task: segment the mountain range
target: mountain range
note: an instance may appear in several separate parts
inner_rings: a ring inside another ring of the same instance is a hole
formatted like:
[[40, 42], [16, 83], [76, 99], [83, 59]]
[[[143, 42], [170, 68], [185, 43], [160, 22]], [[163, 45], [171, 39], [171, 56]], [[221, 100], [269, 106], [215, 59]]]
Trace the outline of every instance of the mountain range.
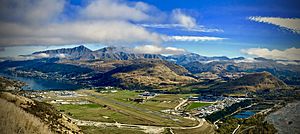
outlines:
[[[1, 71], [17, 73], [21, 75], [70, 81], [86, 85], [97, 86], [118, 86], [126, 88], [166, 88], [174, 86], [180, 86], [201, 81], [198, 74], [209, 72], [218, 77], [218, 79], [229, 81], [223, 78], [224, 75], [230, 74], [234, 76], [239, 73], [246, 73], [268, 72], [289, 85], [300, 85], [300, 66], [293, 64], [284, 64], [275, 60], [260, 58], [255, 58], [254, 60], [250, 61], [242, 57], [230, 58], [224, 56], [214, 57], [201, 56], [201, 55], [193, 53], [189, 53], [177, 55], [172, 55], [166, 56], [158, 54], [152, 54], [134, 53], [133, 49], [123, 47], [119, 48], [115, 47], [107, 47], [93, 51], [83, 46], [80, 46], [72, 48], [67, 48], [34, 52], [33, 54], [24, 56], [25, 57], [34, 57], [38, 59], [30, 60], [9, 60], [0, 62], [0, 67], [4, 69]], [[240, 78], [235, 76], [233, 79]]]
[[61, 49], [51, 50], [36, 52], [29, 56], [41, 55], [39, 54], [45, 54], [49, 56], [50, 58], [53, 57], [62, 57], [66, 59], [73, 60], [96, 60], [94, 59], [103, 60], [130, 60], [143, 58], [148, 59], [162, 59], [163, 56], [158, 54], [140, 54], [129, 52], [132, 51], [130, 48], [126, 48], [122, 47], [121, 48], [113, 47], [107, 47], [97, 50], [93, 51], [89, 49], [82, 45], [77, 47], [71, 48], [65, 48]]
[[148, 59], [160, 59], [169, 61], [174, 62], [178, 64], [186, 64], [190, 62], [199, 61], [225, 61], [242, 60], [246, 59], [244, 57], [230, 58], [229, 58], [225, 56], [218, 56], [212, 57], [202, 56], [198, 54], [194, 53], [189, 53], [176, 55], [164, 56], [160, 54], [137, 53], [136, 54], [132, 48], [120, 47], [106, 47], [93, 51], [89, 49], [82, 45], [77, 47], [71, 48], [65, 48], [53, 50], [50, 50], [35, 52], [32, 54], [26, 56], [37, 56], [42, 54], [46, 54], [49, 58], [58, 57], [59, 57], [71, 60], [96, 60], [94, 59], [103, 60], [124, 60], [143, 59], [141, 58]]
[[187, 64], [192, 62], [211, 63], [209, 62], [220, 61], [224, 61], [247, 62], [275, 62], [280, 63], [285, 65], [290, 64], [298, 65], [299, 61], [276, 60], [268, 59], [260, 57], [255, 58], [252, 60], [247, 60], [247, 59], [243, 57], [229, 58], [225, 56], [214, 56], [212, 57], [204, 56], [194, 53], [187, 53], [175, 55], [164, 56], [160, 54], [138, 53], [135, 52], [134, 49], [130, 48], [122, 47], [106, 47], [93, 51], [86, 47], [82, 45], [80, 45], [80, 46], [72, 48], [65, 48], [53, 50], [50, 50], [35, 52], [30, 55], [25, 55], [24, 57], [34, 56], [36, 57], [40, 57], [37, 55], [45, 55], [41, 58], [47, 57], [50, 58], [57, 57], [72, 60], [121, 60], [146, 59], [160, 59], [170, 61], [180, 65]]
[[42, 51], [33, 53], [32, 55], [42, 54], [46, 54], [50, 57], [57, 57], [57, 55], [65, 55], [63, 59], [74, 60], [101, 60], [105, 61], [122, 60], [150, 59], [158, 59], [163, 60], [174, 63], [178, 65], [182, 66], [190, 72], [194, 74], [205, 72], [212, 72], [218, 74], [228, 72], [260, 72], [265, 71], [269, 72], [289, 84], [294, 85], [299, 85], [300, 81], [300, 68], [299, 61], [291, 61], [297, 64], [284, 64], [289, 63], [288, 61], [267, 59], [260, 57], [249, 60], [243, 57], [231, 58], [224, 56], [212, 57], [202, 56], [198, 54], [194, 53], [189, 53], [177, 55], [173, 55], [165, 56], [158, 54], [150, 54], [134, 53], [134, 50], [130, 48], [120, 47], [108, 47], [102, 48], [98, 50], [93, 51], [83, 46], [78, 46], [78, 47], [63, 49]]

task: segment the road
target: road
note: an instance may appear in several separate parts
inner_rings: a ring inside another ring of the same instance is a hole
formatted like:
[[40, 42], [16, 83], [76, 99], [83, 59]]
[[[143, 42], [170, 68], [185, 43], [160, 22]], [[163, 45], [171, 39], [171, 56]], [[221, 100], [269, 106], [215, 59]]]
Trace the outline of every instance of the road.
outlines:
[[203, 126], [203, 125], [206, 120], [204, 119], [202, 119], [196, 118], [198, 122], [198, 124], [197, 126], [189, 127], [177, 127], [161, 126], [153, 126], [143, 125], [125, 124], [116, 122], [116, 123], [99, 122], [93, 121], [87, 121], [76, 119], [72, 119], [74, 118], [69, 117], [73, 122], [79, 126], [88, 126], [105, 127], [109, 126], [111, 127], [126, 128], [130, 128], [141, 129], [143, 132], [153, 134], [158, 134], [163, 132], [166, 128], [175, 129], [195, 129]]
[[247, 130], [250, 129], [255, 128], [255, 126], [251, 126], [247, 128], [240, 131], [240, 133], [242, 133]]
[[231, 133], [234, 134], [235, 134], [238, 129], [239, 129], [240, 125], [239, 123], [236, 129], [235, 127], [235, 130]]
[[177, 105], [174, 109], [176, 111], [178, 111], [179, 108], [189, 100], [187, 99], [184, 100]]

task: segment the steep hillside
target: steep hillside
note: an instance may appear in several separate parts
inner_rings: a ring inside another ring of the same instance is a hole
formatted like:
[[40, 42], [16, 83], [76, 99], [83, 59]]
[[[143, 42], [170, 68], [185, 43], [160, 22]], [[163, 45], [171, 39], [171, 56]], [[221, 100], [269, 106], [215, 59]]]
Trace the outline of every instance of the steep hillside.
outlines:
[[271, 74], [267, 72], [263, 72], [259, 73], [255, 73], [246, 75], [238, 79], [234, 80], [224, 83], [214, 86], [212, 89], [216, 91], [233, 91], [237, 90], [248, 91], [254, 91], [268, 89], [287, 89], [288, 87], [284, 82], [275, 77]]
[[[58, 112], [52, 105], [42, 102], [35, 101], [28, 98], [26, 98], [17, 94], [13, 94], [8, 92], [0, 92], [0, 98], [2, 102], [6, 104], [7, 105], [1, 105], [1, 109], [4, 108], [14, 108], [11, 110], [18, 110], [16, 111], [11, 111], [17, 115], [10, 115], [12, 119], [16, 118], [14, 116], [18, 117], [20, 118], [14, 120], [8, 121], [4, 119], [5, 123], [10, 123], [8, 122], [14, 123], [10, 125], [14, 125], [20, 128], [20, 130], [25, 131], [24, 133], [51, 133], [50, 130], [55, 133], [67, 133], [74, 134], [81, 133], [81, 130], [67, 117]], [[11, 124], [1, 124], [4, 122], [0, 123], [1, 127], [2, 128]], [[49, 128], [49, 132], [44, 132], [48, 130], [45, 128]], [[24, 118], [19, 115], [23, 115], [26, 117]], [[14, 131], [15, 128], [11, 128], [14, 129], [9, 131]], [[15, 107], [10, 106], [15, 104]], [[4, 110], [3, 110], [3, 112], [9, 112]], [[12, 113], [6, 113], [9, 114], [14, 114]], [[26, 114], [23, 113], [26, 111]], [[30, 124], [25, 124], [28, 123]], [[32, 132], [35, 131], [37, 132]]]
[[12, 80], [2, 77], [0, 77], [0, 91], [2, 90], [6, 91], [10, 90], [8, 91], [20, 90], [22, 86], [25, 86], [25, 83], [18, 81]]
[[0, 98], [0, 106], [1, 104], [0, 113], [0, 133], [5, 134], [28, 134], [32, 133], [39, 134], [52, 134], [52, 133], [48, 127], [38, 118], [26, 112], [12, 103]]

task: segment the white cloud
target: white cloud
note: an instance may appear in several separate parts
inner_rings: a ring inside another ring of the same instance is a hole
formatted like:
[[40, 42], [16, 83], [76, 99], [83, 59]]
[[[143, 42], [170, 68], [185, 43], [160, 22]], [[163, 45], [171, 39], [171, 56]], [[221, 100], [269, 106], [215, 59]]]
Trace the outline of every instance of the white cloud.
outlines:
[[55, 54], [53, 55], [45, 53], [37, 53], [39, 54], [26, 55], [22, 55], [14, 57], [13, 56], [13, 60], [26, 60], [37, 59], [44, 58], [48, 58], [52, 57], [50, 58], [56, 57], [61, 58], [65, 58], [68, 56], [65, 54]]
[[175, 9], [174, 11], [173, 9], [172, 15], [173, 19], [175, 22], [176, 23], [180, 24], [188, 28], [192, 28], [196, 26], [197, 26], [196, 19], [183, 13], [180, 9]]
[[216, 37], [200, 36], [166, 36], [168, 37], [164, 37], [163, 40], [168, 41], [217, 41], [227, 39], [225, 38]]
[[248, 19], [253, 21], [265, 23], [276, 25], [280, 27], [282, 27], [290, 30], [297, 33], [300, 33], [300, 18], [288, 18], [272, 17], [265, 17], [255, 16], [253, 17], [249, 17]]
[[190, 28], [187, 27], [181, 24], [142, 24], [140, 25], [147, 28], [151, 28], [166, 29], [172, 29], [185, 31], [198, 32], [225, 32], [221, 29], [213, 28], [208, 28], [202, 25], [198, 25], [194, 27]]
[[169, 23], [164, 23], [158, 24], [160, 23], [141, 24], [139, 25], [148, 28], [161, 28], [166, 29], [179, 30], [193, 32], [225, 32], [221, 29], [213, 28], [208, 28], [202, 25], [198, 25], [195, 18], [185, 13], [180, 9], [174, 9], [169, 17], [169, 18], [167, 22]]
[[0, 20], [3, 21], [15, 21], [20, 23], [33, 24], [37, 24], [48, 23], [52, 19], [56, 17], [62, 12], [63, 12], [65, 2], [62, 0], [10, 0], [1, 0], [0, 9]]
[[149, 6], [145, 3], [141, 2], [137, 3], [136, 4], [131, 6], [125, 2], [121, 3], [120, 1], [116, 0], [95, 0], [97, 1], [92, 1], [88, 6], [81, 11], [81, 13], [84, 17], [88, 18], [97, 19], [105, 19], [122, 20], [141, 21], [149, 20], [151, 18], [148, 14], [144, 13], [149, 10], [150, 6]]
[[138, 46], [132, 49], [136, 53], [142, 53], [157, 54], [181, 54], [187, 52], [184, 49], [172, 47], [166, 47], [166, 48], [156, 45], [145, 45], [141, 46]]
[[[152, 9], [151, 6], [141, 2], [138, 2], [129, 4], [124, 1], [110, 0], [102, 0], [92, 1], [87, 7], [81, 8], [77, 19], [68, 21], [68, 18], [60, 19], [63, 17], [62, 12], [67, 4], [62, 0], [25, 0], [20, 2], [15, 0], [4, 0], [1, 6], [0, 23], [0, 46], [19, 45], [56, 45], [67, 44], [90, 43], [120, 44], [124, 45], [143, 42], [144, 43], [159, 43], [161, 39], [159, 34], [147, 31], [145, 28], [131, 23], [131, 21], [140, 21], [149, 19], [149, 15], [145, 12]], [[56, 20], [61, 19], [60, 22]]]
[[0, 29], [0, 35], [3, 36], [8, 35], [12, 35], [8, 38], [0, 38], [0, 44], [3, 45], [7, 44], [18, 45], [43, 44], [51, 45], [60, 44], [84, 43], [103, 42], [107, 43], [116, 42], [123, 42], [124, 44], [129, 43], [142, 41], [159, 43], [160, 37], [158, 34], [148, 32], [142, 27], [137, 26], [127, 22], [121, 21], [81, 21], [79, 22], [72, 22], [60, 24], [51, 24], [44, 27], [29, 27], [25, 25], [16, 24], [8, 23], [2, 23]]
[[56, 57], [61, 58], [65, 58], [68, 57], [64, 54], [57, 54]]
[[246, 59], [238, 60], [234, 60], [235, 63], [248, 63], [259, 62], [253, 58], [244, 58]]
[[34, 58], [46, 58], [50, 57], [50, 55], [45, 53], [41, 53], [33, 55]]
[[275, 61], [278, 63], [285, 65], [300, 65], [300, 62], [292, 61]]
[[254, 56], [259, 57], [267, 58], [267, 59], [284, 60], [300, 60], [300, 48], [296, 48], [292, 47], [285, 50], [278, 50], [276, 49], [270, 50], [266, 48], [255, 48], [245, 49], [241, 50], [243, 53]]

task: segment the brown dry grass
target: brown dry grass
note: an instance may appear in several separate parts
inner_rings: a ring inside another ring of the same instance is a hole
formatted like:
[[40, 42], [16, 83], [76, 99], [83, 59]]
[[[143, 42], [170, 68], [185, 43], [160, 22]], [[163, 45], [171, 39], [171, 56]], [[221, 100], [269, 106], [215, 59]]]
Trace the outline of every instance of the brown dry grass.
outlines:
[[113, 76], [123, 80], [125, 82], [123, 83], [132, 84], [140, 84], [144, 86], [154, 86], [154, 87], [158, 86], [162, 84], [167, 85], [172, 85], [185, 84], [193, 82], [195, 82], [197, 81], [193, 78], [176, 74], [176, 73], [166, 66], [162, 64], [158, 64], [160, 65], [156, 65], [153, 67], [149, 67], [136, 70], [130, 72], [114, 74]]
[[52, 133], [48, 128], [48, 127], [41, 122], [38, 118], [26, 112], [12, 103], [0, 98], [0, 133], [3, 134], [48, 134]]

